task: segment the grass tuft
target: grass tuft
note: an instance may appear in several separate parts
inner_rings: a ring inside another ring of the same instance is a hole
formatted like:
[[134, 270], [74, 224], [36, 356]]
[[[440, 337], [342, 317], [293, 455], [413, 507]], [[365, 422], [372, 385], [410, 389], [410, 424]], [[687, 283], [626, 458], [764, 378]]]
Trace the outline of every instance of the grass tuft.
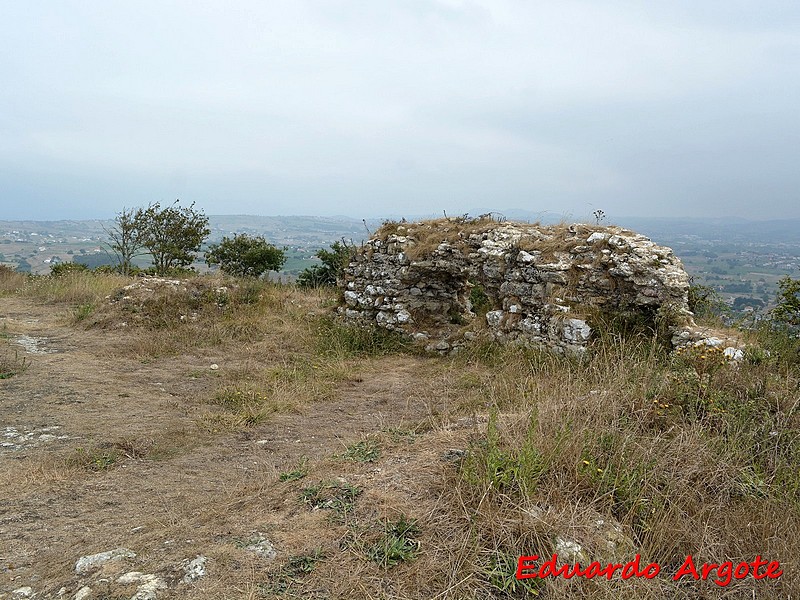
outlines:
[[17, 349], [12, 349], [9, 341], [6, 335], [0, 335], [0, 380], [7, 379], [24, 372], [30, 367], [30, 360], [22, 353]]
[[279, 481], [284, 482], [290, 482], [300, 480], [308, 475], [309, 471], [307, 458], [303, 458], [299, 464], [295, 469], [279, 474]]
[[364, 549], [368, 558], [386, 570], [403, 562], [409, 562], [415, 559], [420, 549], [420, 545], [416, 538], [421, 532], [415, 519], [408, 519], [404, 513], [395, 521], [386, 523], [383, 534], [379, 540]]
[[380, 458], [381, 452], [380, 446], [373, 440], [362, 440], [347, 447], [346, 451], [341, 456], [348, 460], [360, 462], [375, 462]]
[[325, 509], [333, 511], [341, 516], [346, 515], [354, 510], [356, 500], [362, 493], [364, 489], [342, 481], [323, 481], [303, 489], [300, 496], [301, 501], [306, 504], [313, 510]]
[[345, 358], [350, 357], [381, 356], [411, 350], [411, 345], [409, 340], [399, 333], [376, 327], [370, 327], [344, 324], [332, 317], [323, 317], [318, 320], [315, 330], [318, 351], [320, 355], [330, 358], [336, 357]]
[[120, 458], [120, 453], [118, 449], [113, 447], [104, 448], [96, 447], [83, 448], [81, 447], [72, 452], [65, 460], [66, 467], [79, 468], [97, 472], [109, 470], [114, 467]]

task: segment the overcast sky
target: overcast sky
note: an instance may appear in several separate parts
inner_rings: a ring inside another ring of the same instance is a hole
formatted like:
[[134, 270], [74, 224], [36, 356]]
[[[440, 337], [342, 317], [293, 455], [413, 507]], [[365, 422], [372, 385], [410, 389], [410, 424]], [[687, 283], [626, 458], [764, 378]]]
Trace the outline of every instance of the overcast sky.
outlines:
[[175, 200], [194, 201], [209, 214], [384, 216], [515, 208], [576, 218], [601, 208], [610, 216], [734, 216], [750, 218], [800, 217], [800, 3], [795, 0], [584, 0], [329, 0], [127, 1], [0, 0], [0, 219], [108, 218], [123, 208]]

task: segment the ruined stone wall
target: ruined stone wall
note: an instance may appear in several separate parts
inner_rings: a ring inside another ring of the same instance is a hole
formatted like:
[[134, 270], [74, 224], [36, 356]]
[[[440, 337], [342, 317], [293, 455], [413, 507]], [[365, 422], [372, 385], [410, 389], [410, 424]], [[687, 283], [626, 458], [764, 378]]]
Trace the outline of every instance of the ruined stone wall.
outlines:
[[601, 312], [654, 319], [659, 312], [678, 325], [690, 317], [687, 306], [688, 276], [670, 248], [656, 245], [646, 237], [621, 228], [580, 225], [543, 226], [509, 222], [499, 223], [489, 220], [442, 219], [437, 221], [386, 224], [357, 254], [346, 269], [343, 283], [345, 306], [340, 310], [347, 320], [404, 332], [427, 342], [429, 349], [445, 352], [480, 334], [501, 341], [514, 341], [580, 351], [592, 336], [591, 317]]

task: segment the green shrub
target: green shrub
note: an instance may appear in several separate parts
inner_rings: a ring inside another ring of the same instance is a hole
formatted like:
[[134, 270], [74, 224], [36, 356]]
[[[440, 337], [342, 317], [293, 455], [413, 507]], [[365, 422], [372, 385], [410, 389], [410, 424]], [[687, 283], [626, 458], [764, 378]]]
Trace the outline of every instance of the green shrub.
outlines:
[[778, 282], [779, 288], [776, 299], [776, 306], [772, 312], [772, 318], [775, 323], [779, 325], [783, 325], [795, 330], [800, 327], [800, 280], [796, 280], [786, 276]]
[[72, 262], [65, 262], [63, 263], [59, 263], [51, 266], [50, 275], [56, 277], [64, 276], [70, 274], [88, 272], [89, 268], [85, 264]]
[[263, 236], [256, 236], [252, 237], [245, 234], [237, 234], [232, 238], [224, 237], [220, 243], [211, 245], [205, 255], [206, 262], [209, 266], [220, 265], [220, 269], [225, 273], [233, 276], [257, 278], [270, 271], [279, 271], [282, 267], [286, 260], [284, 251], [268, 243]]
[[310, 267], [301, 272], [297, 280], [297, 284], [303, 287], [335, 286], [337, 282], [343, 275], [344, 270], [349, 263], [356, 251], [355, 245], [344, 240], [331, 244], [331, 250], [319, 250], [316, 254], [323, 264]]
[[697, 284], [691, 284], [688, 293], [688, 308], [698, 319], [714, 319], [728, 314], [730, 310], [725, 302], [717, 291], [713, 287]]
[[766, 361], [788, 367], [800, 367], [800, 338], [797, 333], [787, 326], [770, 322], [759, 324], [756, 330], [756, 338], [763, 351], [756, 353], [750, 352], [749, 356], [754, 357], [757, 362]]
[[484, 316], [491, 309], [491, 301], [484, 288], [479, 285], [475, 285], [470, 291], [470, 295], [469, 297], [473, 312], [480, 316]]

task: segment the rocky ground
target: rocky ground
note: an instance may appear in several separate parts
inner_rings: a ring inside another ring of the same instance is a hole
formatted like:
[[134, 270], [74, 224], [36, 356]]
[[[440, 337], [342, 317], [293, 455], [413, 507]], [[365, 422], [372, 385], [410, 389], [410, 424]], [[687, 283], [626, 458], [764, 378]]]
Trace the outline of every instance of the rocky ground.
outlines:
[[[0, 598], [187, 598], [250, 597], [269, 585], [272, 562], [334, 546], [341, 532], [297, 499], [301, 483], [279, 481], [281, 475], [305, 463], [311, 471], [324, 461], [332, 462], [336, 476], [353, 485], [369, 486], [368, 494], [378, 496], [402, 489], [402, 496], [426, 495], [424, 481], [412, 485], [401, 476], [408, 458], [386, 456], [380, 465], [337, 459], [348, 445], [371, 433], [402, 428], [425, 419], [435, 409], [430, 399], [413, 394], [414, 373], [423, 366], [413, 357], [395, 357], [389, 373], [378, 362], [362, 365], [361, 373], [339, 383], [329, 401], [272, 417], [267, 423], [230, 432], [209, 432], [198, 424], [207, 401], [228, 372], [248, 359], [247, 354], [202, 350], [165, 358], [126, 356], [126, 330], [83, 329], [68, 324], [70, 312], [16, 298], [0, 297], [0, 319], [8, 341], [29, 359], [29, 369], [0, 383]], [[337, 565], [323, 561], [316, 568], [335, 572]], [[422, 461], [439, 449], [419, 448]]]

